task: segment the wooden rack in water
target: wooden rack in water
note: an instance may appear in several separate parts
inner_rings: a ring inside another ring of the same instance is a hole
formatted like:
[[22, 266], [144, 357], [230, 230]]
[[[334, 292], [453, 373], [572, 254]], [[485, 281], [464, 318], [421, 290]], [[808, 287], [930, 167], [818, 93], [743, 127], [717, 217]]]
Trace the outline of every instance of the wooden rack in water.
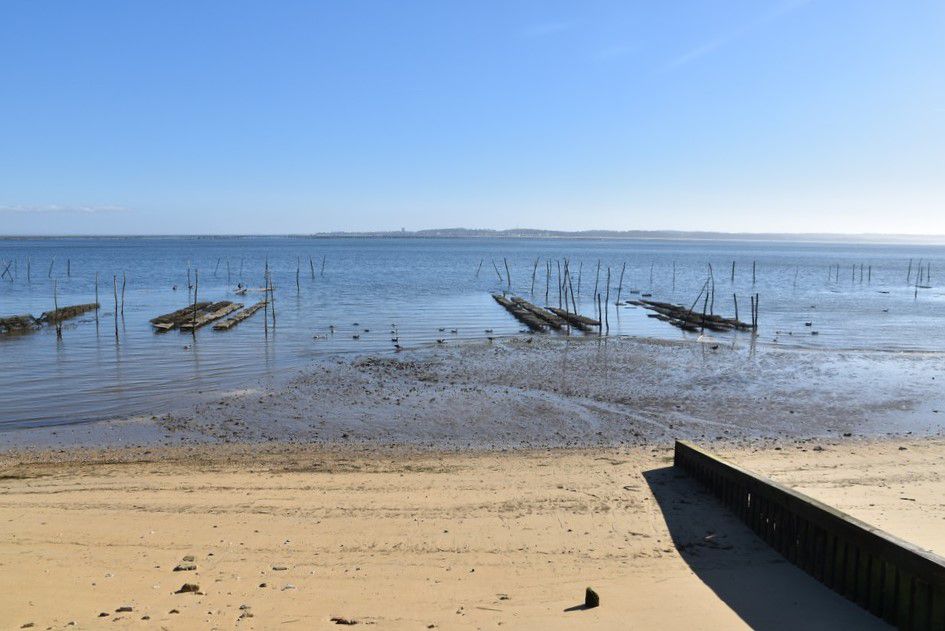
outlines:
[[545, 322], [526, 308], [499, 294], [492, 294], [492, 297], [511, 314], [517, 319], [534, 331], [543, 331], [546, 327]]
[[266, 306], [267, 301], [260, 301], [240, 311], [233, 316], [215, 324], [214, 323], [213, 330], [228, 330], [234, 327], [241, 322], [249, 318], [258, 311]]
[[71, 319], [95, 310], [101, 306], [97, 303], [88, 303], [79, 305], [65, 306], [55, 310], [43, 313], [38, 319], [29, 314], [4, 317], [0, 317], [0, 335], [7, 334], [32, 332], [45, 325], [49, 325]]
[[568, 325], [584, 330], [591, 326], [599, 326], [599, 321], [553, 307], [543, 308], [533, 304], [519, 297], [508, 298], [500, 294], [492, 294], [493, 298], [518, 320], [533, 330], [540, 331], [550, 328], [560, 329]]
[[687, 331], [696, 332], [706, 329], [718, 332], [737, 330], [752, 330], [751, 325], [740, 321], [734, 318], [726, 318], [716, 315], [697, 313], [684, 306], [664, 302], [645, 300], [632, 300], [627, 303], [656, 312], [648, 315]]
[[529, 302], [519, 297], [511, 297], [512, 302], [536, 316], [549, 326], [555, 329], [560, 329], [567, 325], [567, 321], [553, 313]]
[[235, 311], [237, 311], [243, 307], [243, 303], [233, 303], [229, 301], [221, 301], [213, 305], [201, 313], [197, 314], [196, 318], [186, 319], [179, 326], [182, 331], [192, 331], [224, 317]]
[[187, 319], [193, 319], [195, 309], [198, 315], [205, 309], [211, 306], [211, 302], [197, 302], [175, 311], [152, 318], [150, 322], [157, 331], [161, 332], [170, 330], [177, 327]]
[[590, 327], [600, 327], [600, 321], [579, 314], [571, 313], [561, 308], [547, 307], [550, 311], [562, 318], [575, 327], [582, 330], [586, 330]]

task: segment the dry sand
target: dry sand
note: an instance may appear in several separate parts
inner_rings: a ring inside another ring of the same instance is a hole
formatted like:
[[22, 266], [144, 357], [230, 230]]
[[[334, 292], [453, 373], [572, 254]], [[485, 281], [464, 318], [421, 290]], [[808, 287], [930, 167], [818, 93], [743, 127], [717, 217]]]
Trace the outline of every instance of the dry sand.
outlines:
[[[661, 447], [512, 451], [421, 451], [398, 448], [341, 448], [244, 445], [53, 452], [6, 452], [0, 459], [0, 627], [70, 628], [265, 629], [335, 629], [334, 616], [385, 629], [524, 628], [560, 629], [883, 628], [878, 620], [823, 587], [780, 558], [687, 477], [671, 468], [671, 450]], [[945, 489], [941, 478], [945, 440], [875, 441], [840, 439], [751, 448], [728, 446], [726, 455], [933, 550], [945, 551]], [[594, 586], [603, 602], [597, 609], [565, 611], [582, 602], [585, 586]], [[195, 557], [196, 570], [172, 571], [186, 554]], [[174, 594], [185, 582], [200, 585], [197, 594]]]

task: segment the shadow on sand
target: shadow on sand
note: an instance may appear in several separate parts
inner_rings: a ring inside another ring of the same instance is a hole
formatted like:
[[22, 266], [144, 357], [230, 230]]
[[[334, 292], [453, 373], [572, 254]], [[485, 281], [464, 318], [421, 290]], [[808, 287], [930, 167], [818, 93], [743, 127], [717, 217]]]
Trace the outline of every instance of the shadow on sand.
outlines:
[[649, 470], [643, 474], [663, 514], [674, 544], [683, 559], [697, 576], [750, 627], [762, 630], [865, 629], [890, 629], [886, 623], [837, 594], [788, 562], [760, 539], [696, 481], [672, 467]]

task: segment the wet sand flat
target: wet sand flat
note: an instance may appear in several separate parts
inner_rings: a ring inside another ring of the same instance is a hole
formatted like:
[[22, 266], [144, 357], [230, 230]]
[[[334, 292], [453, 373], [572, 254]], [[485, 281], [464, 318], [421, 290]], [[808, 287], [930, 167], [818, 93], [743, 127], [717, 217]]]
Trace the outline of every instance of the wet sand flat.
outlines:
[[[110, 628], [335, 628], [334, 617], [387, 629], [518, 628], [882, 628], [878, 621], [787, 564], [684, 475], [671, 468], [671, 449], [662, 446], [514, 451], [422, 451], [388, 447], [335, 448], [253, 445], [5, 453], [0, 461], [0, 607], [3, 629], [33, 622], [37, 628], [63, 628], [72, 620], [82, 629], [108, 621]], [[934, 550], [945, 549], [943, 486], [940, 474], [945, 442], [939, 439], [874, 441], [786, 442], [762, 448], [727, 447], [725, 455]], [[600, 608], [564, 611], [581, 603], [587, 585], [600, 592]], [[199, 585], [199, 593], [174, 594], [185, 582]], [[197, 569], [173, 571], [190, 554]], [[916, 502], [899, 498], [908, 489]]]

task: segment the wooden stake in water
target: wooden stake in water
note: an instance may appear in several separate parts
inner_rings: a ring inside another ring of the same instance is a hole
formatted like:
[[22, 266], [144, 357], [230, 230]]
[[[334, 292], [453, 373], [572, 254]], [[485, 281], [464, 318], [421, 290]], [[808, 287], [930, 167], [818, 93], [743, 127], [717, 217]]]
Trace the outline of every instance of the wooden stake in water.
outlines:
[[323, 255], [323, 259], [322, 260], [320, 273], [323, 278], [325, 273], [325, 268], [327, 255]]
[[274, 288], [272, 278], [272, 273], [270, 270], [269, 275], [269, 293], [271, 304], [271, 308], [272, 322], [274, 329], [276, 325], [276, 315], [274, 295]]
[[[602, 311], [601, 296], [598, 292], [596, 295], [597, 311], [599, 315]], [[600, 315], [598, 317], [598, 331], [599, 337], [603, 332], [603, 325]]]
[[653, 261], [652, 263], [651, 261], [649, 280], [649, 288], [652, 289], [653, 287], [654, 265]]
[[735, 280], [735, 275], [736, 263], [733, 259], [731, 267], [731, 275], [730, 279], [733, 284]]
[[754, 285], [756, 282], [756, 261], [752, 261], [752, 284]]
[[907, 285], [911, 284], [911, 277], [913, 261], [914, 260], [910, 259], [909, 262], [907, 274]]
[[54, 312], [56, 320], [55, 324], [56, 330], [57, 339], [62, 339], [62, 319], [58, 311], [57, 286], [57, 281], [54, 280], [53, 283], [54, 305]]
[[118, 296], [117, 275], [113, 275], [113, 286], [114, 308], [114, 329], [116, 341], [117, 341], [119, 337], [118, 322], [118, 315], [119, 309], [118, 300]]
[[626, 266], [626, 262], [623, 262], [619, 281], [618, 288], [617, 299], [616, 297], [615, 305], [619, 305], [622, 291], [622, 285]]
[[531, 280], [531, 288], [530, 292], [533, 296], [534, 292], [534, 288], [537, 269], [537, 266], [539, 262], [539, 257], [536, 257], [533, 267], [533, 272]]
[[67, 258], [67, 277], [71, 277], [71, 258]]
[[506, 275], [508, 291], [511, 291], [511, 280], [508, 262], [506, 257], [503, 257], [504, 264], [506, 271], [507, 277]]
[[55, 257], [53, 257], [50, 263], [48, 271], [48, 278], [52, 278], [52, 272], [55, 261]]
[[601, 261], [599, 258], [597, 265], [595, 276], [595, 280], [594, 291], [592, 295], [592, 299], [596, 299], [597, 294], [598, 296], [600, 269], [601, 265]]
[[558, 276], [557, 280], [558, 290], [558, 308], [562, 308], [562, 289], [561, 284], [562, 280], [561, 269], [561, 264], [560, 260], [556, 260], [557, 266]]
[[482, 257], [478, 266], [475, 274], [475, 278], [478, 278], [480, 273], [481, 268], [483, 264], [484, 260]]
[[311, 279], [315, 279], [315, 272], [313, 260], [311, 256], [309, 256], [310, 268]]
[[577, 291], [577, 295], [581, 296], [581, 285], [582, 275], [583, 261], [580, 261], [579, 264], [578, 284]]
[[676, 263], [677, 262], [673, 261], [672, 266], [672, 289], [673, 293], [675, 291], [676, 279]]
[[216, 278], [221, 261], [221, 257], [218, 257], [214, 270], [213, 275], [214, 278]]
[[733, 294], [733, 300], [735, 316], [734, 317], [735, 320], [738, 321], [738, 309], [737, 294]]
[[609, 296], [611, 280], [611, 269], [608, 265], [607, 272], [607, 277], [606, 296], [604, 301], [605, 317], [606, 329], [609, 334]]
[[549, 293], [550, 285], [551, 265], [550, 260], [546, 262], [546, 280], [545, 303], [546, 307], [549, 303]]
[[96, 307], [95, 311], [96, 323], [97, 325], [99, 321], [99, 308], [100, 303], [99, 296], [99, 272], [96, 272], [95, 277], [95, 299]]
[[120, 312], [123, 317], [124, 311], [125, 298], [126, 282], [126, 275], [123, 271], [123, 281], [121, 291], [121, 301]]
[[195, 269], [194, 272], [193, 304], [192, 315], [192, 325], [191, 329], [192, 335], [195, 339], [196, 332], [197, 306], [198, 282], [199, 284], [198, 272], [199, 270]]
[[491, 262], [494, 268], [494, 270], [500, 283], [502, 283], [503, 279], [499, 270], [494, 260], [494, 258], [491, 258]]
[[297, 294], [301, 293], [300, 292], [300, 257], [297, 257], [296, 283], [297, 289]]

